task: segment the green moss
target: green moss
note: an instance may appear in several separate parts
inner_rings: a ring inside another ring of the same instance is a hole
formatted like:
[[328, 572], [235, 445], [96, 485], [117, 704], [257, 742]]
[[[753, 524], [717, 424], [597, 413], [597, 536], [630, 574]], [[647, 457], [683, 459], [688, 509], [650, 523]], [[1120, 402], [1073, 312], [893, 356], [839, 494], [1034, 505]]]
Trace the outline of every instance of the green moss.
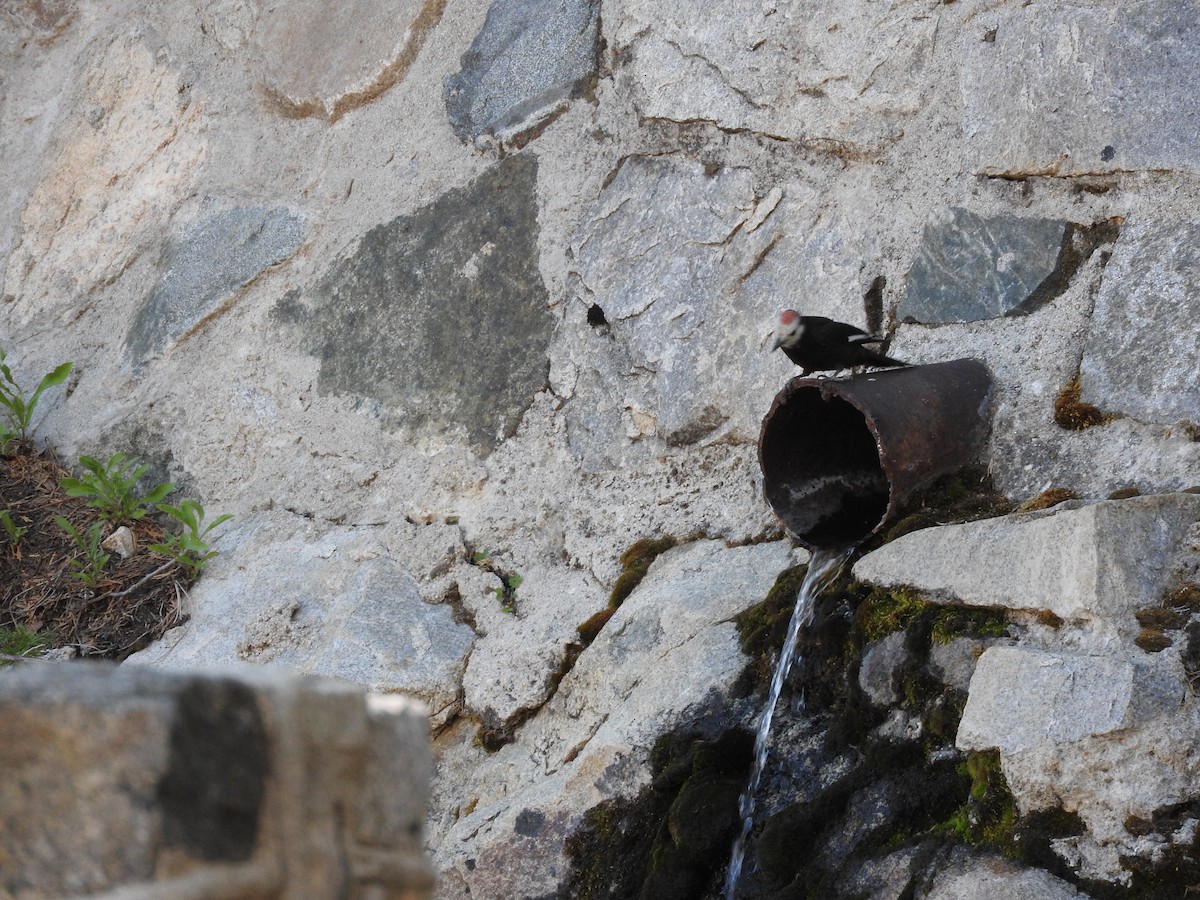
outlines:
[[966, 803], [952, 814], [941, 827], [965, 843], [975, 846], [989, 846], [1015, 858], [1021, 856], [1014, 834], [1017, 822], [1015, 802], [1001, 769], [999, 751], [970, 752], [965, 762], [959, 765], [959, 772], [971, 779]]
[[859, 605], [855, 615], [855, 628], [861, 635], [864, 641], [868, 643], [905, 628], [918, 617], [930, 609], [930, 604], [924, 600], [914, 591], [904, 588], [892, 589], [874, 588]]
[[[983, 468], [969, 467], [939, 479], [907, 501], [898, 512], [878, 543], [886, 543], [912, 531], [932, 526], [970, 521], [1012, 513], [1015, 504], [993, 487], [990, 477]], [[872, 549], [873, 543], [863, 549]]]
[[582, 826], [567, 839], [566, 850], [573, 863], [571, 877], [558, 894], [562, 898], [586, 900], [620, 897], [697, 897], [726, 860], [738, 822], [738, 797], [748, 775], [753, 749], [753, 736], [744, 731], [730, 731], [711, 741], [682, 730], [661, 736], [651, 750], [652, 784], [634, 799], [606, 801], [586, 812]]
[[1151, 653], [1157, 653], [1171, 646], [1173, 642], [1163, 631], [1153, 628], [1143, 628], [1133, 642], [1142, 650]]
[[658, 556], [678, 543], [674, 537], [664, 537], [656, 539], [645, 539], [635, 542], [622, 553], [620, 559], [623, 569], [611, 591], [608, 606], [592, 616], [577, 627], [577, 632], [584, 648], [590, 645], [618, 608], [640, 583], [647, 573], [650, 565]]
[[1008, 624], [1007, 614], [1002, 610], [948, 606], [940, 609], [935, 616], [932, 625], [930, 636], [933, 642], [943, 645], [958, 636], [979, 638], [1003, 636], [1007, 634]]
[[1165, 603], [1172, 608], [1192, 612], [1200, 612], [1200, 584], [1189, 582], [1172, 589], [1166, 594]]
[[772, 654], [782, 645], [795, 604], [797, 596], [807, 571], [807, 566], [801, 565], [786, 569], [779, 574], [764, 600], [738, 614], [734, 620], [739, 636], [739, 643], [743, 653], [755, 661], [756, 676], [761, 680], [769, 679], [773, 667]]
[[[52, 641], [44, 635], [21, 627], [14, 628], [0, 628], [0, 656], [33, 658], [39, 656], [41, 651], [51, 646]], [[12, 664], [12, 660], [0, 659], [0, 667]]]
[[577, 627], [577, 633], [585, 646], [590, 645], [603, 627], [616, 612], [616, 608], [610, 606], [593, 615], [583, 623]]

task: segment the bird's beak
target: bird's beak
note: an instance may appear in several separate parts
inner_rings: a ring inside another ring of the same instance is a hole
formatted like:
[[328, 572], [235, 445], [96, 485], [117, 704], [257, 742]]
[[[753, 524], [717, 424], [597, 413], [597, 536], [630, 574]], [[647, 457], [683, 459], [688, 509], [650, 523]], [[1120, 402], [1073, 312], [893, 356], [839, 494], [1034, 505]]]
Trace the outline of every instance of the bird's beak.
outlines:
[[773, 351], [781, 345], [782, 340], [776, 332], [772, 331], [764, 336], [760, 342], [760, 351]]

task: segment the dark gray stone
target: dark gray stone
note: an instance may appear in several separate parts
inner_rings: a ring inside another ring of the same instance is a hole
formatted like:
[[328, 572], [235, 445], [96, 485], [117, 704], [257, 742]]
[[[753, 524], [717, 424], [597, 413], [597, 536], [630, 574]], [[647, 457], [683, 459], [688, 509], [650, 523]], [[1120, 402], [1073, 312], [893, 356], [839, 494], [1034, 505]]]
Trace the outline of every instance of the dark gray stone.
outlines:
[[1196, 328], [1195, 304], [1200, 292], [1200, 221], [1179, 223], [1137, 222], [1128, 225], [1114, 246], [1113, 255], [1106, 268], [1093, 313], [1081, 367], [1082, 398], [1108, 412], [1120, 412], [1141, 421], [1168, 424], [1183, 421], [1200, 424], [1200, 392], [1197, 388], [1197, 374], [1200, 370], [1200, 329]]
[[259, 206], [223, 210], [199, 220], [166, 246], [160, 266], [163, 273], [153, 292], [137, 313], [126, 342], [126, 361], [136, 368], [212, 314], [234, 293], [249, 283], [268, 267], [292, 255], [301, 245], [305, 228], [303, 217], [285, 208]]
[[537, 159], [520, 154], [495, 165], [466, 187], [449, 191], [431, 205], [368, 231], [352, 254], [336, 263], [307, 300], [294, 293], [284, 298], [274, 311], [275, 321], [299, 327], [303, 347], [320, 358], [319, 390], [325, 394], [348, 393], [374, 401], [372, 408], [387, 425], [439, 440], [454, 438], [452, 425], [461, 428], [471, 443], [487, 451], [502, 435], [511, 433], [534, 393], [547, 382], [548, 348], [555, 321], [547, 308], [548, 295], [538, 267], [536, 185]]
[[946, 218], [926, 224], [916, 259], [908, 275], [907, 293], [898, 310], [902, 321], [932, 324], [973, 321], [1030, 312], [1055, 293], [1067, 278], [1060, 265], [1069, 234], [1069, 223], [1055, 220], [1000, 217], [985, 219], [965, 209], [951, 209]]
[[551, 3], [534, 0], [493, 0], [484, 25], [462, 58], [460, 72], [445, 78], [444, 97], [451, 125], [462, 140], [470, 143], [486, 133], [520, 145], [522, 138], [557, 115], [569, 100], [580, 96], [596, 77], [600, 2], [596, 0], [561, 0]]
[[1200, 4], [1194, 0], [1153, 0], [1126, 4], [1054, 3], [1011, 6], [995, 14], [977, 17], [963, 28], [961, 82], [964, 103], [963, 129], [980, 171], [995, 174], [1069, 175], [1148, 169], [1200, 171], [1200, 142], [1197, 138], [1200, 115]]

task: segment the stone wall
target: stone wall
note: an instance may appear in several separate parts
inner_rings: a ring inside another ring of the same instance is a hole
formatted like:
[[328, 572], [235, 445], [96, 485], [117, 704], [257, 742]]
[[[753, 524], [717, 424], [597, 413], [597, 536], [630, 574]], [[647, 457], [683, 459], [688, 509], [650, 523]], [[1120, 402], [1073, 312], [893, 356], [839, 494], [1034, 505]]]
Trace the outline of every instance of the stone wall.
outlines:
[[0, 676], [0, 712], [6, 725], [0, 741], [0, 891], [7, 897], [232, 898], [358, 897], [409, 900], [432, 896], [433, 876], [421, 842], [431, 767], [424, 710], [399, 698], [371, 696], [353, 685], [249, 668], [187, 675], [106, 666], [27, 663]]
[[[754, 605], [794, 558], [761, 496], [755, 446], [762, 415], [795, 368], [759, 341], [784, 306], [887, 332], [890, 354], [918, 364], [967, 356], [985, 360], [996, 380], [992, 434], [982, 462], [1000, 490], [1019, 502], [1055, 485], [1093, 502], [1119, 489], [1170, 495], [1200, 484], [1196, 241], [1200, 136], [1195, 131], [1197, 4], [1191, 0], [893, 0], [650, 2], [646, 0], [391, 0], [347, 3], [168, 0], [135, 10], [109, 0], [11, 0], [0, 7], [0, 161], [0, 344], [26, 384], [66, 358], [76, 363], [67, 391], [46, 396], [35, 434], [66, 457], [129, 452], [233, 522], [221, 529], [217, 557], [189, 597], [190, 620], [134, 660], [162, 667], [264, 661], [418, 697], [430, 708], [439, 752], [430, 835], [445, 896], [554, 892], [572, 869], [564, 848], [589, 807], [637, 794], [654, 776], [650, 750], [659, 735], [693, 725], [707, 737], [754, 718], [732, 616]], [[1132, 575], [1075, 591], [1077, 552], [1135, 561], [1160, 552], [1165, 526], [1135, 510], [1136, 538], [1084, 539], [1106, 507], [962, 536], [981, 572], [1030, 569], [1072, 587], [1057, 594], [946, 579], [928, 587], [938, 600], [1052, 613], [1067, 626], [1031, 641], [1058, 672], [1103, 673], [1107, 690], [1142, 679], [1134, 613], [1149, 601]], [[1077, 800], [1091, 835], [1065, 853], [1077, 870], [1120, 884], [1122, 854], [1158, 852], [1116, 818], [1120, 802]], [[626, 547], [664, 534], [680, 541], [619, 611], [608, 605]], [[980, 666], [992, 687], [972, 698], [968, 723], [1016, 712], [979, 705], [1043, 660], [1008, 648]], [[882, 583], [935, 577], [928, 546], [913, 542], [871, 571]], [[1046, 792], [1050, 762], [1018, 770], [1014, 748], [976, 728], [961, 749], [997, 744], [1010, 781]], [[1183, 762], [1178, 784], [1129, 815], [1154, 823], [1156, 811], [1200, 794]], [[1108, 739], [1129, 723], [1106, 718], [1092, 737], [1128, 760], [1141, 744]], [[1147, 693], [1149, 729], [1171, 691]], [[1169, 531], [1181, 547], [1190, 539], [1177, 506]], [[1191, 697], [1181, 663], [1166, 674]], [[1055, 546], [1060, 526], [1079, 543]]]

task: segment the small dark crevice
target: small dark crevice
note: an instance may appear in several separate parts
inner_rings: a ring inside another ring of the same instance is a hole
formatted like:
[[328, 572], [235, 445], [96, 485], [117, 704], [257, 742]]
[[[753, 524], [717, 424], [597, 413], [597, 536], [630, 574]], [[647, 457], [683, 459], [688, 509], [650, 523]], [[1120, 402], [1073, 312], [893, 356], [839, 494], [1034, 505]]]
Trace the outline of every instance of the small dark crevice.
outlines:
[[592, 303], [587, 310], [587, 322], [590, 327], [597, 328], [608, 327], [609, 325], [603, 309], [597, 303]]
[[874, 278], [864, 296], [864, 306], [868, 331], [873, 334], [882, 334], [884, 325], [883, 294], [887, 281], [885, 276], [879, 275]]

